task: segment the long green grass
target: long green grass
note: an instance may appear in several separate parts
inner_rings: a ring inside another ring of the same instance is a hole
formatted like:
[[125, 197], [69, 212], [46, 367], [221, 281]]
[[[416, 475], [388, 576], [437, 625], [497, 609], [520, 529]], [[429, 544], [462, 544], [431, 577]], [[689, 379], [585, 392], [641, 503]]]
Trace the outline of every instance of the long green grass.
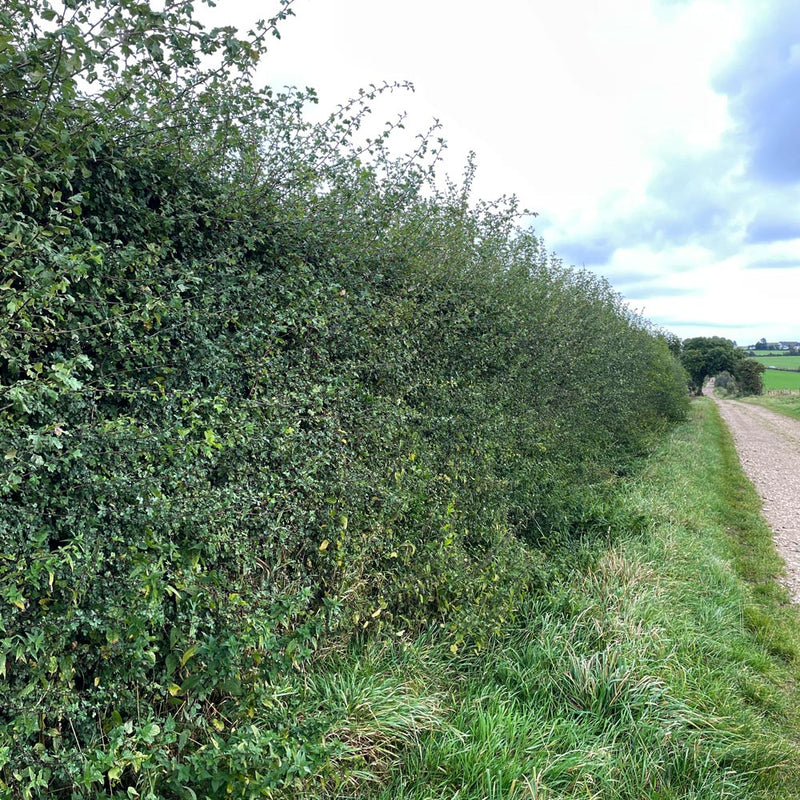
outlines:
[[307, 680], [306, 695], [337, 720], [329, 735], [341, 740], [341, 758], [332, 762], [329, 776], [305, 785], [307, 795], [411, 800], [501, 798], [597, 798], [641, 800], [800, 797], [800, 624], [797, 611], [775, 579], [782, 567], [759, 511], [759, 499], [741, 472], [732, 442], [712, 403], [698, 399], [691, 418], [620, 492], [619, 501], [639, 526], [604, 543], [585, 543], [591, 565], [553, 582], [546, 596], [531, 599], [526, 620], [507, 627], [487, 649], [450, 651], [435, 634], [412, 643], [372, 644], [325, 658]]

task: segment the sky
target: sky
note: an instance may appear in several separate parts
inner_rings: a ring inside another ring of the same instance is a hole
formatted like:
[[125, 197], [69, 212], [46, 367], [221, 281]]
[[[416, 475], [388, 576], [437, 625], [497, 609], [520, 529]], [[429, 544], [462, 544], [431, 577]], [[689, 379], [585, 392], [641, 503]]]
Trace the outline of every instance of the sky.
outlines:
[[[370, 84], [410, 80], [415, 89], [383, 96], [374, 105], [373, 117], [389, 120], [405, 110], [407, 131], [423, 131], [437, 118], [448, 144], [444, 170], [458, 179], [471, 150], [476, 153], [475, 196], [487, 200], [511, 194], [538, 215], [528, 222], [563, 262], [601, 274], [644, 318], [682, 338], [718, 335], [745, 345], [759, 341], [800, 340], [800, 9], [796, 0], [458, 0], [294, 0], [294, 17], [284, 21], [257, 74], [258, 83], [315, 88], [323, 110], [332, 110]], [[210, 24], [232, 24], [244, 32], [259, 18], [274, 16], [278, 4], [269, 0], [217, 0], [217, 8], [202, 15]]]

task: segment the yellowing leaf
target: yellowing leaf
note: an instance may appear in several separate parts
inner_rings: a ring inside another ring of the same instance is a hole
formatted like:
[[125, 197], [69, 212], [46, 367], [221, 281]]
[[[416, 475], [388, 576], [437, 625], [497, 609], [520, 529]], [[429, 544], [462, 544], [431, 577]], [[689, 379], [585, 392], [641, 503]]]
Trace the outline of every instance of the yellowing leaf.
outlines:
[[196, 654], [198, 647], [196, 644], [191, 646], [186, 650], [181, 658], [180, 665], [182, 667]]
[[222, 444], [216, 437], [214, 431], [210, 429], [206, 429], [204, 433], [204, 438], [207, 445], [214, 448], [218, 449], [222, 449]]
[[328, 539], [326, 539], [320, 544], [319, 548], [319, 552], [323, 552], [328, 548], [329, 544], [330, 543]]
[[179, 695], [181, 691], [181, 687], [178, 685], [173, 683], [168, 687], [168, 691], [171, 696], [175, 697]]
[[215, 718], [211, 720], [211, 723], [216, 730], [220, 732], [224, 730], [225, 727], [223, 723], [219, 720]]

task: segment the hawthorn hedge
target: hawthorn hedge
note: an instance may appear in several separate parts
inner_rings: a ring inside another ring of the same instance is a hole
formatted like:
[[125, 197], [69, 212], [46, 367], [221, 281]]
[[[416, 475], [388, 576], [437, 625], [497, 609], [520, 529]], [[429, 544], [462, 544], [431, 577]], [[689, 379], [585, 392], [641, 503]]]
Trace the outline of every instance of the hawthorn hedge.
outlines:
[[391, 126], [371, 140], [358, 131], [382, 88], [367, 92], [315, 126], [302, 116], [314, 93], [255, 89], [248, 76], [289, 5], [247, 39], [196, 25], [189, 2], [170, 0], [159, 13], [143, 2], [74, 0], [58, 11], [45, 0], [10, 0], [0, 12], [0, 226], [3, 230], [0, 341], [0, 789], [16, 797], [258, 797], [324, 772], [341, 743], [326, 735], [326, 716], [305, 713], [299, 675], [321, 647], [363, 636], [409, 636], [434, 625], [457, 646], [479, 644], [513, 618], [525, 596], [546, 589], [550, 543], [610, 528], [616, 517], [603, 492], [686, 408], [685, 375], [660, 337], [601, 278], [562, 266], [530, 229], [520, 227], [514, 199], [493, 204], [470, 201], [471, 165], [464, 184], [439, 186], [433, 171], [442, 143], [431, 130], [407, 158], [389, 154]]

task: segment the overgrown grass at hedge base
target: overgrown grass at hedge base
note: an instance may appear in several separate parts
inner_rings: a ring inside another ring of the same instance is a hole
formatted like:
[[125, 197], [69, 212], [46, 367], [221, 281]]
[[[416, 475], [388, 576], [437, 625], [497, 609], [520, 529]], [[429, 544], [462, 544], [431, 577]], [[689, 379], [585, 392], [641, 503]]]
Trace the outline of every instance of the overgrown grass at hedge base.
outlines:
[[[631, 312], [603, 281], [555, 262], [532, 232], [518, 229], [516, 205], [473, 203], [465, 185], [438, 187], [433, 171], [438, 143], [425, 135], [410, 158], [390, 157], [386, 137], [357, 144], [358, 126], [379, 92], [365, 95], [319, 126], [302, 121], [302, 94], [255, 90], [246, 79], [264, 40], [238, 45], [228, 32], [193, 29], [191, 4], [178, 1], [160, 14], [127, 0], [96, 26], [90, 0], [76, 0], [64, 25], [43, 31], [36, 18], [59, 19], [47, 2], [12, 0], [0, 13], [9, 37], [0, 41], [0, 134], [3, 316], [0, 320], [0, 603], [0, 779], [14, 798], [62, 792], [79, 796], [258, 797], [320, 771], [338, 752], [322, 721], [303, 713], [306, 688], [298, 678], [319, 649], [368, 636], [408, 637], [434, 624], [455, 649], [482, 646], [546, 585], [551, 542], [608, 530], [607, 489], [685, 409], [685, 380], [662, 338]], [[219, 69], [202, 70], [199, 53], [222, 53]], [[125, 61], [106, 57], [115, 47], [131, 49]], [[81, 94], [84, 79], [98, 91]]]

